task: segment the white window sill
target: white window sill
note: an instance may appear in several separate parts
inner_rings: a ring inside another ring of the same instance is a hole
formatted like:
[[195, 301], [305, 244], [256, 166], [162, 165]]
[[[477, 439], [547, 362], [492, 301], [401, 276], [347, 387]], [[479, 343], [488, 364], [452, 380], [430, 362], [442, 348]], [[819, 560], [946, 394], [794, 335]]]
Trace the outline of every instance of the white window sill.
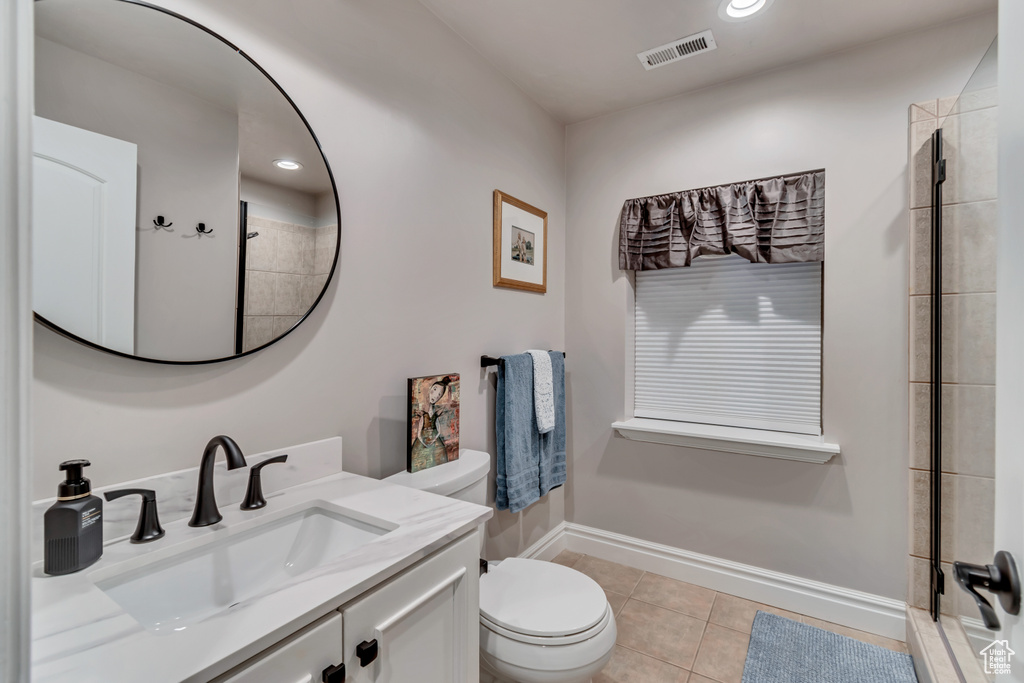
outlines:
[[754, 429], [640, 418], [634, 418], [624, 421], [612, 423], [612, 427], [624, 437], [631, 440], [671, 445], [822, 464], [841, 452], [839, 444], [825, 443], [823, 437]]

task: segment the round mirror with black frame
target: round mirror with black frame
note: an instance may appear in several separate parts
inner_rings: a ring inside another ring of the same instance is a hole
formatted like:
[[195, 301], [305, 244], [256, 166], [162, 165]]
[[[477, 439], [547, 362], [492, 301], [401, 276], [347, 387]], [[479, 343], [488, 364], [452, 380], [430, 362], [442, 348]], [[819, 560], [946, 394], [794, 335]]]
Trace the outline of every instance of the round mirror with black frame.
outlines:
[[228, 40], [194, 21], [163, 8], [131, 0], [35, 0], [35, 115], [33, 129], [33, 305], [37, 321], [65, 336], [99, 350], [144, 361], [173, 364], [213, 363], [250, 354], [278, 341], [303, 321], [321, 300], [338, 263], [340, 210], [334, 178], [314, 132], [289, 96], [267, 72]]

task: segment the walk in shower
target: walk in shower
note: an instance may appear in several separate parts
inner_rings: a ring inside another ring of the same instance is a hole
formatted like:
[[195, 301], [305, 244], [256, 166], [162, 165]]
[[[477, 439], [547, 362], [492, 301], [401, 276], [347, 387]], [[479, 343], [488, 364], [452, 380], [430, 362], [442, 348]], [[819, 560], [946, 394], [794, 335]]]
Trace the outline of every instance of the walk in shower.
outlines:
[[993, 43], [961, 93], [956, 96], [916, 103], [911, 108], [911, 201], [912, 211], [910, 287], [911, 352], [911, 515], [910, 604], [929, 611], [961, 676], [979, 669], [979, 652], [998, 637], [998, 610], [987, 607], [1000, 599], [987, 584], [1010, 581], [1006, 555], [997, 559], [995, 546], [996, 280], [998, 217], [998, 128], [997, 45]]

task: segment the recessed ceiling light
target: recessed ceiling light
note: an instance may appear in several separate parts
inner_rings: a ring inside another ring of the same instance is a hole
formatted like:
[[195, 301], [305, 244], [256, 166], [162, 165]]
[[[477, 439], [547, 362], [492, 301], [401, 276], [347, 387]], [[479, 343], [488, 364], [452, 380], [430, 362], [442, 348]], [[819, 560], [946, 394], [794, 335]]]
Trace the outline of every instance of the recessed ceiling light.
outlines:
[[719, 10], [719, 15], [723, 20], [734, 22], [747, 20], [756, 14], [766, 9], [772, 4], [773, 0], [722, 0]]
[[[275, 166], [282, 169], [289, 170], [297, 170], [302, 168], [302, 164], [298, 162], [292, 160], [282, 159], [278, 159], [273, 162]], [[747, 1], [745, 0], [736, 0], [739, 1]]]

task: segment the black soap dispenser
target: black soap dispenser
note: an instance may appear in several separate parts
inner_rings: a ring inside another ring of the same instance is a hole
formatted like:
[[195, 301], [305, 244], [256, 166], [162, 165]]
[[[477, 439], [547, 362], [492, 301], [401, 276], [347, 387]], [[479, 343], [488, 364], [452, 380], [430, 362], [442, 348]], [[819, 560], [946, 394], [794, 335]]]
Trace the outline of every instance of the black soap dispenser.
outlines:
[[77, 459], [61, 462], [59, 469], [66, 472], [66, 480], [58, 485], [58, 501], [46, 511], [44, 517], [44, 572], [51, 575], [61, 575], [76, 572], [93, 564], [101, 557], [103, 546], [102, 515], [102, 500], [91, 493], [91, 482], [83, 476], [83, 468], [90, 465], [89, 460]]

